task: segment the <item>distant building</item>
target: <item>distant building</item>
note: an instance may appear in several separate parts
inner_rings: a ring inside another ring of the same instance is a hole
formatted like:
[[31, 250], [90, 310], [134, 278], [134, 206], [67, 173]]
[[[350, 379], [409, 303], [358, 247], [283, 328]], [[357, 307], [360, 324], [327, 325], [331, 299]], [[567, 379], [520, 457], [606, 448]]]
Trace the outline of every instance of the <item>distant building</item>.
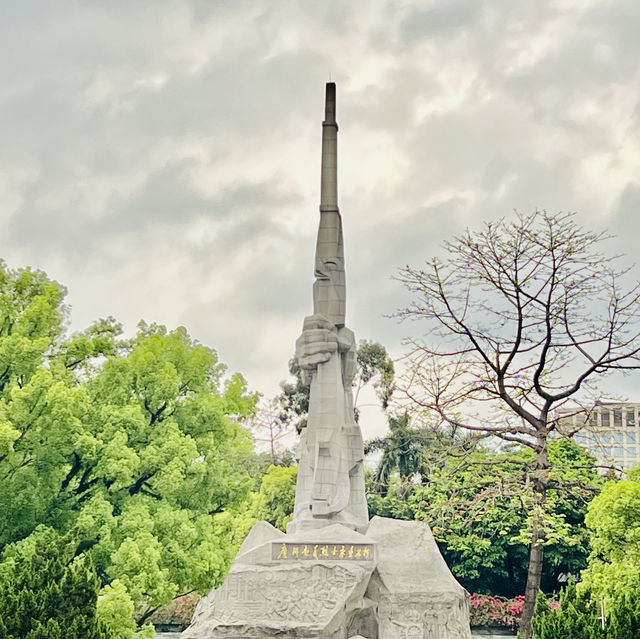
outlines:
[[640, 464], [640, 403], [624, 402], [626, 403], [597, 403], [590, 412], [567, 409], [559, 409], [556, 414], [560, 421], [560, 427], [563, 434], [576, 431], [572, 439], [580, 445], [594, 454], [600, 463], [613, 466], [624, 471]]

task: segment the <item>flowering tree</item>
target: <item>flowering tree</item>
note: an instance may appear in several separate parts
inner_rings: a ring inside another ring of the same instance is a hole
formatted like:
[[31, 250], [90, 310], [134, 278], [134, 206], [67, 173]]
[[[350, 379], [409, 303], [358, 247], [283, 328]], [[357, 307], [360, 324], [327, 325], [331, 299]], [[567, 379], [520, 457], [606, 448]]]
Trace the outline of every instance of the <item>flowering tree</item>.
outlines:
[[404, 391], [409, 399], [448, 427], [464, 428], [480, 437], [494, 436], [532, 448], [536, 456], [530, 477], [531, 497], [530, 553], [521, 632], [523, 639], [532, 637], [531, 620], [540, 583], [544, 553], [547, 491], [550, 487], [548, 441], [555, 432], [572, 436], [555, 417], [555, 410], [562, 406], [582, 411], [594, 400], [593, 382], [612, 371], [640, 368], [640, 333], [638, 327], [639, 285], [626, 283], [628, 270], [619, 268], [615, 257], [605, 254], [600, 247], [606, 236], [582, 230], [571, 214], [550, 215], [541, 211], [528, 216], [518, 215], [514, 222], [489, 223], [479, 232], [468, 231], [446, 244], [447, 260], [431, 259], [422, 270], [406, 266], [399, 277], [416, 297], [412, 305], [399, 312], [402, 317], [429, 321], [429, 341], [413, 339]]

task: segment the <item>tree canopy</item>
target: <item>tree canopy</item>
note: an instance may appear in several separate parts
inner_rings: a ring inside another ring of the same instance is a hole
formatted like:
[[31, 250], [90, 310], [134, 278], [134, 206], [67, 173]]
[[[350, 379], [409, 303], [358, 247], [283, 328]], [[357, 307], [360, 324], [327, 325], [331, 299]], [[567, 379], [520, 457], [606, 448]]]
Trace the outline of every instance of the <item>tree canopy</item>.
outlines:
[[[530, 449], [512, 444], [501, 450], [481, 444], [465, 450], [465, 444], [455, 447], [430, 429], [404, 426], [398, 437], [397, 429], [390, 431], [386, 448], [395, 458], [401, 452], [409, 453], [403, 465], [391, 466], [383, 454], [368, 481], [369, 506], [371, 514], [407, 519], [423, 520], [429, 523], [448, 565], [456, 577], [469, 591], [511, 597], [523, 593], [527, 574], [528, 548], [531, 531], [531, 476], [534, 471], [534, 455]], [[577, 576], [585, 566], [590, 549], [584, 520], [588, 504], [598, 492], [603, 481], [594, 468], [595, 459], [570, 440], [559, 439], [549, 443], [550, 481], [545, 524], [550, 532], [546, 540], [547, 560], [540, 585], [547, 593], [556, 590], [565, 575]], [[408, 459], [413, 463], [406, 469]]]
[[235, 550], [228, 522], [221, 514], [244, 503], [253, 481], [239, 462], [250, 452], [250, 437], [239, 423], [253, 412], [257, 396], [249, 391], [241, 375], [228, 376], [215, 351], [193, 340], [182, 327], [171, 331], [159, 325], [142, 323], [133, 339], [121, 339], [121, 326], [111, 318], [99, 321], [84, 331], [68, 336], [65, 331], [64, 289], [41, 273], [27, 269], [11, 270], [0, 263], [0, 511], [5, 514], [0, 521], [0, 551], [11, 552], [12, 545], [34, 533], [38, 525], [45, 525], [63, 534], [77, 554], [84, 553], [94, 565], [102, 585], [109, 584], [136, 603], [154, 607], [187, 590], [207, 591], [222, 580]]
[[99, 617], [97, 611], [97, 604], [99, 585], [95, 572], [83, 556], [74, 558], [68, 556], [68, 548], [63, 539], [52, 530], [42, 528], [26, 542], [19, 544], [0, 566], [0, 635], [5, 639], [113, 639], [113, 635]]
[[[582, 582], [579, 587], [590, 592], [594, 599], [604, 598], [608, 611], [640, 601], [640, 472], [637, 471], [626, 480], [610, 482], [596, 499], [591, 504], [586, 518], [586, 522], [591, 532], [592, 551], [589, 560], [588, 568], [582, 573]], [[640, 632], [640, 606], [635, 606], [635, 615], [636, 631]]]
[[[356, 373], [353, 381], [355, 416], [357, 422], [359, 416], [358, 405], [358, 399], [360, 392], [365, 386], [370, 385], [375, 391], [383, 410], [387, 409], [395, 388], [394, 363], [383, 345], [367, 340], [360, 340], [356, 352]], [[282, 390], [276, 399], [281, 407], [279, 418], [282, 423], [294, 425], [299, 434], [305, 426], [309, 407], [310, 386], [295, 358], [289, 360], [289, 371], [293, 380], [280, 383]]]
[[523, 639], [530, 639], [532, 618], [543, 567], [545, 536], [550, 532], [545, 528], [546, 496], [549, 479], [548, 438], [555, 432], [571, 436], [554, 411], [560, 407], [588, 413], [598, 395], [596, 380], [611, 372], [640, 367], [640, 287], [627, 279], [628, 270], [602, 248], [607, 235], [583, 230], [571, 214], [549, 214], [544, 211], [487, 224], [480, 231], [468, 231], [444, 245], [445, 259], [430, 259], [424, 268], [404, 267], [399, 277], [414, 295], [413, 303], [399, 313], [403, 317], [428, 321], [428, 339], [413, 339], [405, 390], [409, 400], [448, 426], [463, 427], [479, 437], [495, 436], [533, 449], [535, 470], [531, 477], [533, 520], [522, 630]]

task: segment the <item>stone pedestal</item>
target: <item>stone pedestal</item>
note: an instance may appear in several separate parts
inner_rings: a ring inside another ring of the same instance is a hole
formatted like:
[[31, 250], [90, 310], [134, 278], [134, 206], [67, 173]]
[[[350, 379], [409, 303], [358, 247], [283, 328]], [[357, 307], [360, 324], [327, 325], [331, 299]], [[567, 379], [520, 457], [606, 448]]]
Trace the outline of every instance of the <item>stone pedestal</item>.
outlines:
[[246, 539], [224, 583], [200, 601], [190, 627], [182, 633], [182, 639], [264, 639], [276, 637], [285, 639], [470, 639], [468, 616], [468, 595], [452, 576], [440, 554], [428, 526], [419, 522], [407, 522], [375, 517], [364, 535], [340, 525], [286, 535], [265, 522], [258, 523]]
[[374, 517], [369, 523], [364, 479], [362, 434], [354, 418], [352, 384], [356, 369], [356, 341], [345, 323], [346, 295], [342, 225], [337, 196], [337, 155], [336, 84], [327, 83], [323, 126], [320, 216], [314, 270], [314, 314], [304, 319], [303, 331], [296, 343], [296, 360], [311, 382], [307, 425], [302, 436], [293, 520], [286, 535], [263, 521], [255, 525], [245, 541], [224, 583], [199, 603], [190, 627], [181, 635], [184, 639], [470, 639], [468, 596], [449, 571], [426, 524]]

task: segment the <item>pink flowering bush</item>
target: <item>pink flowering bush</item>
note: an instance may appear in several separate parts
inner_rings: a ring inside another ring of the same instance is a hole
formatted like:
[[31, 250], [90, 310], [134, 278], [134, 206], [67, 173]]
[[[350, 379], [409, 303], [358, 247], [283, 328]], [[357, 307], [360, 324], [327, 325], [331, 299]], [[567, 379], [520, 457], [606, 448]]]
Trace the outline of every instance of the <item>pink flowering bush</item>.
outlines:
[[501, 626], [516, 630], [522, 612], [524, 600], [524, 596], [520, 595], [512, 599], [507, 599], [491, 595], [472, 593], [470, 599], [470, 625]]
[[[472, 626], [498, 626], [505, 627], [515, 630], [518, 628], [524, 602], [524, 596], [520, 595], [510, 599], [491, 595], [472, 593], [470, 597], [470, 622]], [[553, 599], [547, 599], [547, 603], [550, 609], [554, 611], [560, 609], [560, 602]]]

